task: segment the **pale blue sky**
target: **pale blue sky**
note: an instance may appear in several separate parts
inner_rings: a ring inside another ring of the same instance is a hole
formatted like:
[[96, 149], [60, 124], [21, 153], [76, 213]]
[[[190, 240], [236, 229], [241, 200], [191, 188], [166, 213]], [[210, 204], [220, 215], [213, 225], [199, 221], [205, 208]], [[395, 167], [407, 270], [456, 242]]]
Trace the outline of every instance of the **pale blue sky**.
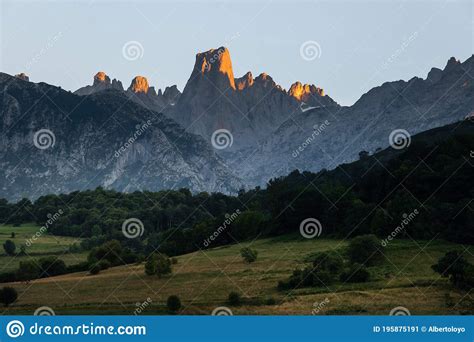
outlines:
[[[314, 83], [341, 104], [350, 105], [371, 88], [389, 80], [408, 79], [414, 76], [425, 77], [432, 66], [444, 67], [448, 58], [454, 56], [463, 61], [473, 53], [473, 10], [471, 1], [285, 1], [93, 1], [1, 1], [1, 53], [0, 70], [12, 74], [25, 71], [34, 82], [42, 81], [72, 90], [92, 82], [93, 74], [102, 69], [112, 78], [119, 78], [127, 88], [134, 75], [144, 75], [158, 89], [175, 83], [182, 90], [192, 70], [196, 53], [224, 45], [229, 48], [236, 78], [251, 70], [255, 76], [265, 71], [286, 89], [296, 80], [306, 83]], [[300, 57], [300, 46], [307, 41], [316, 41], [322, 49], [320, 57], [310, 62]], [[143, 47], [143, 57], [131, 62], [123, 57], [122, 48], [127, 41], [138, 41]]]

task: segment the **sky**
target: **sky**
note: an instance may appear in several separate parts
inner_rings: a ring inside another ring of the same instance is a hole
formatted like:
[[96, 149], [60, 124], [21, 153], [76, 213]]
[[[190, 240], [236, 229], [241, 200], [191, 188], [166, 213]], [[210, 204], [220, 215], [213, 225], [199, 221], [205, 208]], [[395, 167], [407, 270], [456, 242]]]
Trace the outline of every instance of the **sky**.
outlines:
[[127, 88], [135, 75], [147, 76], [150, 84], [158, 89], [175, 84], [182, 90], [192, 71], [196, 53], [223, 46], [229, 47], [235, 77], [239, 77], [250, 71], [256, 76], [264, 71], [286, 90], [296, 81], [317, 85], [340, 104], [351, 105], [364, 93], [384, 82], [402, 79], [407, 80], [415, 76], [424, 78], [432, 67], [443, 68], [451, 55], [463, 61], [473, 54], [473, 6], [470, 0], [439, 0], [303, 1], [261, 0], [249, 1], [109, 1], [104, 0], [46, 1], [0, 0], [0, 40], [1, 46], [0, 71], [12, 74], [25, 72], [33, 82], [47, 82], [71, 91], [91, 83], [95, 73], [100, 70], [121, 81]]

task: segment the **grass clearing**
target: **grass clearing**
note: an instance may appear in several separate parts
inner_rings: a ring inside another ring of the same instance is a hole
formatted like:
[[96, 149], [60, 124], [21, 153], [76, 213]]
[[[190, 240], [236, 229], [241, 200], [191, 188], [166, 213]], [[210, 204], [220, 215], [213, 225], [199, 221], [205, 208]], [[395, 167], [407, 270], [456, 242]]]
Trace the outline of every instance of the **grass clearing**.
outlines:
[[[139, 304], [145, 302], [149, 297], [151, 301], [142, 314], [166, 314], [165, 304], [169, 295], [178, 295], [184, 307], [180, 314], [210, 314], [217, 306], [229, 306], [227, 299], [229, 293], [235, 291], [242, 294], [244, 305], [231, 308], [234, 314], [270, 314], [285, 315], [290, 314], [311, 315], [319, 303], [326, 302], [318, 314], [378, 314], [387, 315], [393, 307], [404, 306], [413, 314], [427, 314], [442, 315], [472, 312], [474, 298], [451, 287], [447, 281], [431, 270], [431, 266], [449, 249], [464, 250], [461, 246], [441, 241], [417, 241], [397, 240], [392, 242], [385, 251], [387, 258], [386, 264], [369, 269], [374, 279], [366, 283], [352, 284], [335, 284], [327, 288], [305, 288], [287, 292], [279, 292], [276, 287], [279, 280], [286, 279], [295, 267], [304, 266], [308, 255], [319, 251], [343, 249], [347, 244], [340, 240], [316, 239], [305, 239], [289, 236], [275, 238], [261, 239], [251, 243], [221, 247], [180, 256], [171, 276], [161, 278], [144, 275], [144, 264], [114, 267], [93, 276], [83, 272], [36, 280], [28, 284], [20, 283], [9, 284], [19, 291], [18, 301], [4, 312], [10, 314], [31, 314], [37, 307], [45, 305], [54, 309], [57, 314], [132, 314]], [[250, 265], [244, 263], [240, 255], [240, 249], [247, 246], [258, 251], [258, 260]], [[474, 263], [474, 247], [469, 247], [464, 253], [465, 258]], [[265, 304], [270, 297], [277, 303], [273, 305]]]

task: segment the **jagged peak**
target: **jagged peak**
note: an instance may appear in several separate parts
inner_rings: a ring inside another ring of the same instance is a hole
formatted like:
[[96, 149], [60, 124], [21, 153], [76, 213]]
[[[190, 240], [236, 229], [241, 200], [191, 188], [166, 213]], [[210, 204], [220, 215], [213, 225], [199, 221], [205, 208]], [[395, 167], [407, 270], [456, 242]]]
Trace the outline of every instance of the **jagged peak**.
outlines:
[[454, 57], [451, 57], [448, 61], [444, 69], [444, 71], [452, 69], [454, 67], [461, 65], [461, 62]]
[[214, 74], [218, 73], [226, 76], [228, 80], [230, 86], [235, 90], [235, 83], [231, 60], [229, 50], [225, 47], [220, 47], [217, 49], [211, 49], [207, 51], [199, 53], [196, 56], [195, 71], [199, 72], [204, 75], [205, 74]]
[[250, 71], [240, 78], [236, 78], [235, 81], [236, 88], [239, 90], [242, 90], [251, 86], [254, 84], [254, 79], [252, 74]]
[[297, 82], [293, 83], [288, 91], [288, 95], [292, 96], [298, 100], [303, 101], [308, 97], [314, 95], [324, 96], [324, 90], [321, 88], [317, 87], [313, 84], [304, 84], [304, 86], [301, 82], [297, 81]]
[[276, 84], [272, 77], [265, 73], [261, 73], [260, 75], [255, 78], [255, 84], [260, 84], [264, 86], [265, 87], [269, 86], [274, 87], [276, 86]]
[[23, 73], [16, 74], [15, 77], [24, 81], [28, 81], [29, 83], [29, 78], [26, 74], [22, 72]]
[[135, 93], [148, 93], [149, 89], [149, 86], [147, 78], [143, 76], [136, 76], [132, 81], [128, 90], [131, 91]]
[[105, 72], [102, 71], [98, 71], [94, 77], [93, 85], [102, 84], [111, 84], [111, 81], [109, 77]]

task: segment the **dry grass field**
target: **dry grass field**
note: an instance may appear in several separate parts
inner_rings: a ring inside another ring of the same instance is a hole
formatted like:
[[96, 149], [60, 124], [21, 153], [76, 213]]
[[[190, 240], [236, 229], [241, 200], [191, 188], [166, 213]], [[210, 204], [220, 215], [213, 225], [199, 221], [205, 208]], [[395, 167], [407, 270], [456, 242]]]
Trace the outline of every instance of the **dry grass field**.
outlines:
[[[32, 314], [37, 307], [44, 306], [52, 307], [56, 314], [134, 314], [141, 303], [142, 314], [167, 314], [165, 302], [170, 294], [179, 296], [184, 307], [179, 314], [209, 314], [218, 306], [228, 306], [234, 314], [278, 315], [345, 314], [364, 314], [387, 315], [393, 307], [405, 306], [413, 315], [430, 314], [438, 315], [474, 313], [474, 290], [469, 293], [454, 290], [447, 281], [431, 270], [431, 266], [448, 250], [457, 249], [463, 251], [466, 258], [474, 263], [474, 248], [438, 241], [414, 241], [400, 240], [392, 242], [385, 250], [387, 260], [383, 265], [370, 268], [371, 282], [355, 284], [335, 284], [327, 288], [305, 288], [282, 293], [276, 289], [278, 281], [287, 278], [295, 267], [304, 266], [308, 256], [315, 252], [329, 250], [344, 251], [345, 243], [338, 240], [313, 239], [308, 240], [295, 237], [264, 238], [247, 244], [234, 245], [196, 252], [178, 257], [178, 263], [173, 265], [173, 274], [162, 278], [144, 275], [144, 264], [114, 267], [95, 275], [77, 273], [37, 280], [28, 283], [13, 283], [8, 285], [17, 288], [19, 295], [18, 301], [2, 313], [7, 314]], [[249, 265], [243, 262], [239, 250], [248, 244], [259, 252], [257, 261]], [[243, 298], [243, 305], [231, 307], [226, 300], [231, 291], [239, 292]]]

